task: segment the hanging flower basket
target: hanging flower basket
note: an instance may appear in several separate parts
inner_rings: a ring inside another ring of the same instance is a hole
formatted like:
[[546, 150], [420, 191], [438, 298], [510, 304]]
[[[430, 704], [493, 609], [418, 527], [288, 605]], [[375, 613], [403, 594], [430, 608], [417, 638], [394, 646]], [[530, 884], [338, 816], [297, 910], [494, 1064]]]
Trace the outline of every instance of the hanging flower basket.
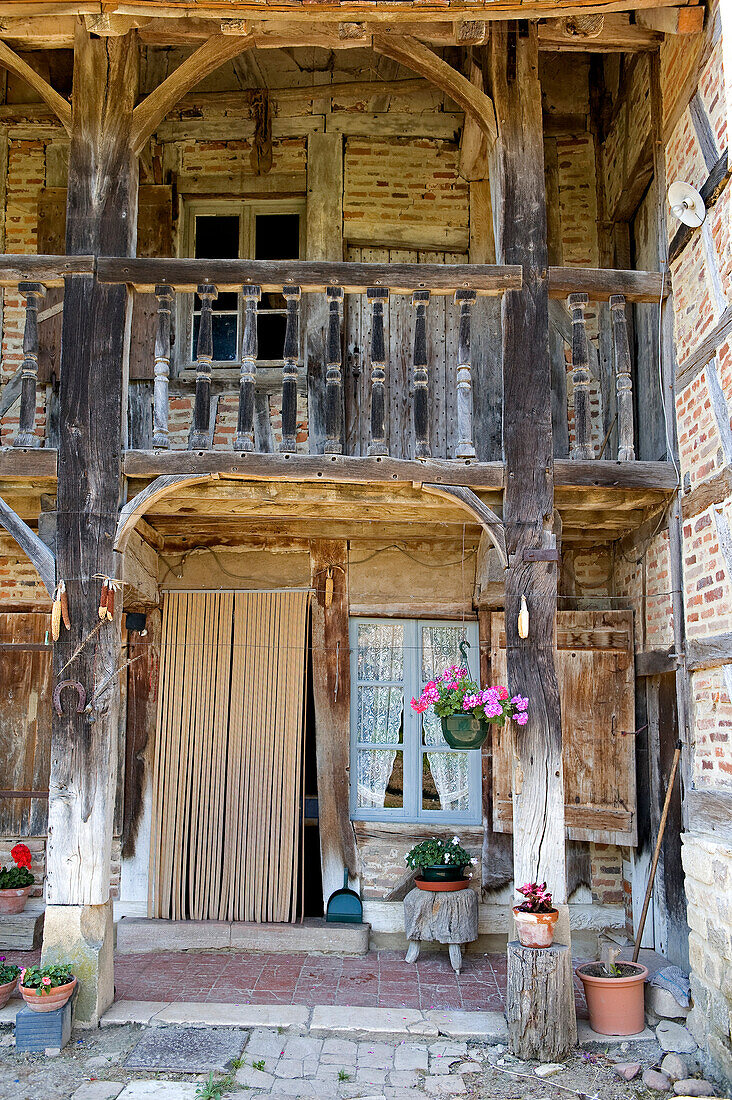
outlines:
[[459, 750], [475, 750], [480, 748], [487, 738], [490, 724], [503, 725], [509, 717], [522, 727], [528, 720], [528, 699], [517, 695], [510, 699], [508, 689], [500, 684], [481, 690], [477, 683], [471, 679], [467, 668], [449, 666], [436, 680], [428, 682], [419, 697], [411, 700], [411, 709], [420, 714], [432, 707], [441, 720], [444, 739], [451, 748]]

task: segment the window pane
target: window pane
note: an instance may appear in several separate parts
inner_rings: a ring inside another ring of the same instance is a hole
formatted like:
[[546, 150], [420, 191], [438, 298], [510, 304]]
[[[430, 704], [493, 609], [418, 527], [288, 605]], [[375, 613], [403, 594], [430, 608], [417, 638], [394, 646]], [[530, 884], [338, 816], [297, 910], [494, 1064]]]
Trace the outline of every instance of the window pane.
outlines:
[[441, 721], [432, 708], [422, 714], [422, 722], [423, 744], [427, 746], [442, 746], [446, 745], [442, 732]]
[[403, 677], [403, 654], [404, 632], [403, 623], [359, 623], [357, 635], [357, 668], [359, 680], [382, 682], [402, 681]]
[[[237, 359], [237, 317], [229, 314], [224, 316], [213, 316], [212, 321], [213, 349], [213, 360], [218, 361], [229, 361]], [[200, 314], [195, 314], [193, 320], [193, 357], [195, 361], [198, 339], [198, 335], [200, 324]]]
[[364, 809], [403, 808], [403, 756], [402, 751], [375, 749], [358, 750], [357, 763], [357, 808]]
[[465, 811], [469, 810], [469, 769], [467, 753], [458, 752], [423, 753], [422, 784], [422, 810]]
[[[447, 626], [422, 626], [422, 681], [427, 682], [437, 678], [446, 666], [463, 663], [458, 646], [460, 642], [468, 637], [468, 629], [466, 625], [451, 625]], [[471, 655], [471, 666], [479, 660], [477, 652]], [[470, 668], [471, 674], [477, 677], [477, 668]]]
[[274, 314], [270, 315], [259, 313], [257, 319], [258, 345], [258, 358], [263, 361], [270, 360], [283, 360], [286, 319], [282, 314]]
[[257, 214], [256, 218], [255, 231], [255, 258], [263, 260], [286, 260], [299, 258], [299, 214]]
[[239, 257], [239, 215], [200, 215], [195, 218], [195, 258], [202, 258], [225, 259], [230, 258], [235, 259]]
[[358, 704], [357, 729], [359, 741], [383, 744], [400, 744], [403, 739], [403, 690], [399, 687], [370, 687], [358, 686]]

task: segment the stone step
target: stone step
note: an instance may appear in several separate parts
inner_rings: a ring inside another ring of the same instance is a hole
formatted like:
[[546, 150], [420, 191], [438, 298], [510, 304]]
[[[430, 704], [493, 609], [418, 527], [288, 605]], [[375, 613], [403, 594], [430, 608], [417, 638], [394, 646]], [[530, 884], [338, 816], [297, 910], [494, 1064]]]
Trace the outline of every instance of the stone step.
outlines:
[[34, 906], [27, 906], [20, 914], [10, 915], [0, 915], [0, 951], [29, 950], [40, 947], [43, 933], [44, 913], [44, 907]]
[[212, 921], [177, 921], [127, 916], [120, 919], [116, 926], [116, 949], [119, 954], [129, 954], [189, 950], [230, 950], [275, 953], [305, 952], [318, 954], [363, 955], [369, 953], [369, 924], [329, 923], [322, 919], [309, 919], [297, 924]]

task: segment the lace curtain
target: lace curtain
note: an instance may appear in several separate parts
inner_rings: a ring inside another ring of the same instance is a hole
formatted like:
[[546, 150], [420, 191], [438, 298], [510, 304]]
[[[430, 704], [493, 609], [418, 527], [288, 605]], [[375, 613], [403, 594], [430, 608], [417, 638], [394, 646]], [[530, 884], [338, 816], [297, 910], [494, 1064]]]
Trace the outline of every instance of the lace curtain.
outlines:
[[[357, 667], [359, 681], [373, 681], [369, 684], [359, 684], [357, 691], [358, 703], [357, 725], [359, 741], [380, 745], [401, 745], [403, 736], [404, 689], [402, 685], [404, 661], [403, 624], [358, 624]], [[394, 767], [397, 749], [376, 748], [360, 748], [357, 757], [357, 804], [359, 808], [384, 808], [387, 786]], [[399, 681], [398, 686], [380, 686], [383, 681], [390, 682]]]
[[[425, 753], [430, 771], [434, 780], [440, 800], [440, 808], [444, 810], [463, 811], [469, 809], [469, 773], [467, 757], [464, 753], [440, 751]], [[423, 684], [437, 677], [445, 667], [455, 664], [464, 664], [458, 643], [467, 638], [467, 631], [463, 625], [422, 626], [422, 678]], [[447, 747], [442, 735], [440, 719], [431, 709], [422, 716], [422, 731], [423, 745]]]

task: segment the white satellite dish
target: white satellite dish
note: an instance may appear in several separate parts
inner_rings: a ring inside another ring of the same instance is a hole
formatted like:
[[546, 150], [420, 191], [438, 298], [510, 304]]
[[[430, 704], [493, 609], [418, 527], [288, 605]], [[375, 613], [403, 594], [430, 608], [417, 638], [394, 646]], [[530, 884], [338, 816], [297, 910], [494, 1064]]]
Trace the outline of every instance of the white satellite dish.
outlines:
[[678, 181], [671, 184], [668, 189], [667, 196], [673, 213], [682, 223], [693, 228], [699, 228], [703, 223], [706, 216], [706, 210], [703, 198], [693, 186], [685, 182]]

